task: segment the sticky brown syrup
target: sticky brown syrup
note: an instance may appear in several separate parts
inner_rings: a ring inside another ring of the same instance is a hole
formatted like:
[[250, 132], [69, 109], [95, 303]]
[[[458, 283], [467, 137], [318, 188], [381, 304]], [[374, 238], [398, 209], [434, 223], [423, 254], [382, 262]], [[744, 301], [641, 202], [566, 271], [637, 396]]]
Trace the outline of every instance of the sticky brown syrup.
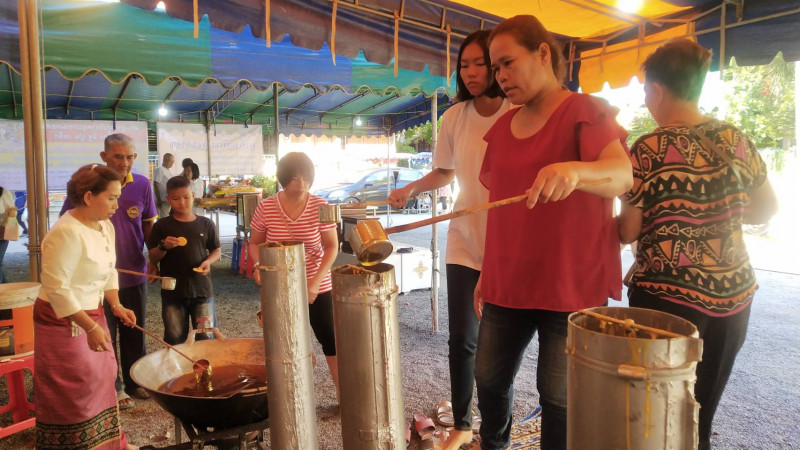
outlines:
[[244, 390], [258, 388], [266, 386], [266, 368], [262, 365], [229, 365], [225, 366], [214, 366], [212, 376], [199, 379], [194, 372], [181, 375], [166, 382], [159, 387], [157, 391], [175, 395], [198, 397], [227, 397], [233, 394]]

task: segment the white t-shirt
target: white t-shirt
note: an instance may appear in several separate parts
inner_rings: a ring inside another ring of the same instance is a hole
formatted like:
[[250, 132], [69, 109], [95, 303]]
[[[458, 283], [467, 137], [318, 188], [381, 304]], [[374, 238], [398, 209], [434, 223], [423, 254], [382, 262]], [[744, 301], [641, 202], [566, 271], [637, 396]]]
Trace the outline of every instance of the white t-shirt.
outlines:
[[153, 181], [158, 185], [159, 195], [158, 199], [162, 201], [166, 201], [167, 191], [166, 185], [168, 180], [173, 176], [170, 170], [162, 165], [155, 169], [153, 176]]
[[[483, 138], [495, 121], [512, 107], [509, 101], [505, 99], [496, 113], [489, 117], [483, 117], [475, 109], [472, 100], [461, 102], [448, 109], [442, 116], [442, 121], [432, 162], [435, 167], [445, 169], [454, 169], [460, 190], [454, 206], [455, 211], [488, 202], [489, 192], [478, 180], [487, 145]], [[446, 263], [462, 265], [477, 270], [481, 270], [483, 258], [487, 218], [486, 210], [450, 220], [447, 240]]]
[[[191, 189], [196, 199], [203, 198], [204, 194], [204, 188], [205, 186], [204, 181], [201, 177], [191, 181]], [[193, 214], [200, 216], [205, 216], [205, 209], [199, 206], [193, 206]]]

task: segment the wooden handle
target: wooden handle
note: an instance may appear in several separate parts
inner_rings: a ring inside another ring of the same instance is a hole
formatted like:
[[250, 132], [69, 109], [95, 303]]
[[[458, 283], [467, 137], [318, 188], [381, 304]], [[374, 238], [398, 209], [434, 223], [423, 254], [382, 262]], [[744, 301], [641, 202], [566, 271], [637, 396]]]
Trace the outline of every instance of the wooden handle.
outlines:
[[[385, 231], [386, 235], [394, 233], [406, 231], [451, 219], [464, 216], [478, 211], [491, 209], [497, 207], [519, 202], [528, 198], [528, 193], [520, 195], [463, 209], [439, 216], [411, 223], [388, 228]], [[611, 182], [611, 177], [584, 181], [577, 184], [575, 189], [581, 189]]]
[[193, 363], [193, 365], [197, 362], [191, 358], [179, 350], [178, 350], [173, 346], [167, 343], [163, 340], [154, 334], [136, 324], [132, 324], [133, 327], [141, 331], [151, 337], [155, 339], [167, 347], [173, 350], [179, 354]]
[[[368, 206], [378, 206], [385, 205], [389, 203], [389, 198], [382, 200], [376, 200], [366, 201], [354, 203], [344, 203], [340, 204], [340, 209], [353, 209], [364, 208]], [[409, 201], [419, 199], [425, 196], [416, 196], [408, 199], [406, 203]]]
[[133, 271], [130, 270], [117, 268], [116, 270], [119, 272], [128, 274], [141, 276], [156, 279], [164, 279], [165, 277], [144, 273]]
[[674, 338], [686, 338], [690, 337], [668, 331], [638, 324], [629, 319], [631, 321], [627, 323], [625, 321], [600, 314], [585, 310], [581, 310], [580, 313], [593, 317], [597, 319], [618, 324], [624, 326], [638, 329], [642, 331], [646, 331], [651, 333]]

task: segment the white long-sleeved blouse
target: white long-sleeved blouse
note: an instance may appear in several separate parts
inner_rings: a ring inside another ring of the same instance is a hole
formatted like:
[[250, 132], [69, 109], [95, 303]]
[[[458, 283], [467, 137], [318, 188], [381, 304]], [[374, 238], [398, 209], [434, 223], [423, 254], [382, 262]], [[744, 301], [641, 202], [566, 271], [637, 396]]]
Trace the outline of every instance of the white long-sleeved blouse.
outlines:
[[101, 231], [93, 230], [80, 222], [72, 216], [72, 210], [63, 214], [44, 238], [42, 246], [42, 285], [38, 297], [49, 302], [58, 317], [66, 317], [79, 311], [96, 309], [102, 303], [105, 291], [119, 288], [118, 275], [115, 268], [116, 261], [114, 228], [110, 220], [100, 221]]

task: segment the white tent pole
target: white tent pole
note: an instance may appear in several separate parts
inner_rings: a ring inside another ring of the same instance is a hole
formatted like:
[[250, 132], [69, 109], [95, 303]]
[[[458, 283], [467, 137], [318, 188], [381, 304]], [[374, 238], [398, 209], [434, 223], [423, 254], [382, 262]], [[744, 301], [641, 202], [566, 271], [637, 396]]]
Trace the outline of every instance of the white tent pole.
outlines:
[[[438, 333], [438, 297], [440, 274], [439, 254], [438, 243], [438, 228], [436, 222], [432, 226], [431, 248], [432, 256], [431, 308], [432, 310], [432, 333]], [[431, 126], [432, 130], [431, 147], [432, 155], [435, 150], [436, 146], [438, 131], [437, 121], [438, 113], [438, 88], [432, 95], [431, 110]], [[438, 193], [435, 189], [432, 193], [432, 198], [431, 211], [432, 217], [436, 217], [438, 200]]]

